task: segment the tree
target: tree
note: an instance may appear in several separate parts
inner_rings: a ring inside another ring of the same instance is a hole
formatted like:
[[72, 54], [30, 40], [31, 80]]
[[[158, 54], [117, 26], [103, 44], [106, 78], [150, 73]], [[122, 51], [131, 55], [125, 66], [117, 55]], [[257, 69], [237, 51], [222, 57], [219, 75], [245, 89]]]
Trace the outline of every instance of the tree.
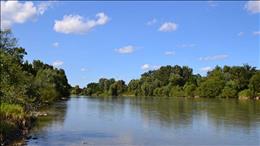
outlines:
[[184, 97], [184, 93], [182, 88], [179, 86], [175, 86], [171, 88], [170, 92], [170, 96], [173, 97]]
[[184, 81], [183, 77], [178, 74], [172, 74], [174, 73], [170, 74], [170, 76], [169, 80], [172, 86], [183, 86], [184, 82]]
[[80, 95], [82, 93], [82, 89], [78, 86], [80, 85], [77, 85], [71, 89], [71, 94], [74, 95]]
[[195, 87], [197, 86], [191, 83], [189, 83], [187, 82], [184, 86], [184, 95], [187, 97], [194, 97], [195, 95], [195, 91], [197, 87]]
[[218, 97], [221, 93], [221, 92], [224, 87], [224, 82], [223, 80], [212, 78], [214, 79], [207, 79], [206, 81], [202, 82], [198, 89], [197, 90], [197, 94], [201, 97]]
[[260, 96], [260, 72], [257, 72], [256, 74], [251, 77], [249, 85], [249, 88], [252, 92], [254, 97], [259, 96]]
[[15, 57], [7, 53], [2, 50], [0, 50], [0, 72], [1, 76], [0, 81], [0, 89], [1, 100], [2, 102], [15, 103], [24, 103], [26, 99], [30, 97], [30, 95], [28, 95], [29, 87], [31, 86], [32, 78], [28, 73], [24, 72], [20, 62], [17, 61]]
[[87, 92], [86, 90], [87, 95], [92, 95], [97, 94], [100, 90], [99, 84], [97, 83], [89, 83], [87, 86], [87, 90], [86, 88]]
[[119, 80], [117, 81], [110, 86], [109, 94], [113, 96], [116, 96], [121, 95], [126, 91], [127, 87], [125, 84], [126, 83], [122, 80]]
[[128, 92], [135, 95], [138, 95], [139, 90], [140, 86], [140, 81], [138, 80], [134, 80], [134, 79], [130, 81], [128, 85]]
[[237, 88], [239, 86], [235, 84], [237, 83], [233, 81], [228, 81], [222, 91], [221, 96], [227, 98], [233, 98], [237, 97], [238, 92]]
[[0, 49], [4, 51], [5, 52], [9, 53], [13, 52], [14, 48], [18, 47], [17, 46], [17, 40], [13, 35], [11, 30], [10, 29], [2, 30], [1, 28], [0, 33]]

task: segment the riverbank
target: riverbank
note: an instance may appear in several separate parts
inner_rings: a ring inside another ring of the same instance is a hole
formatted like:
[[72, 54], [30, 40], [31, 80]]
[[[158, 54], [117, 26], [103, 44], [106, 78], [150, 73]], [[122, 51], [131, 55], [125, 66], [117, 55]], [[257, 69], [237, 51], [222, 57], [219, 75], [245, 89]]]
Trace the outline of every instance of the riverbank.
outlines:
[[14, 104], [2, 103], [0, 106], [0, 115], [1, 119], [0, 124], [1, 129], [0, 130], [0, 139], [1, 145], [6, 145], [10, 143], [14, 140], [27, 134], [32, 124], [35, 119], [29, 112], [26, 112], [22, 106], [18, 104]]
[[[0, 124], [0, 145], [7, 145], [11, 144], [18, 139], [27, 138], [29, 132], [31, 128], [32, 128], [39, 117], [44, 117], [48, 115], [46, 112], [43, 112], [39, 109], [50, 106], [50, 105], [54, 103], [41, 103], [43, 104], [36, 106], [38, 107], [31, 108], [26, 110], [22, 105], [18, 104], [1, 103], [0, 108], [0, 115], [1, 119]], [[67, 100], [67, 98], [61, 98], [60, 102], [61, 100]], [[60, 101], [55, 101], [58, 102]]]

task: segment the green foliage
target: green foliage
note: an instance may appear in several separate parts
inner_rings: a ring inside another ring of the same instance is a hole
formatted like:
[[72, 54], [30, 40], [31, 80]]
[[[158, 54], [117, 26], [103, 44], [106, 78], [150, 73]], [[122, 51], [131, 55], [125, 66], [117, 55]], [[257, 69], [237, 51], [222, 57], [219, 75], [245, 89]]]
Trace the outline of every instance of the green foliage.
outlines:
[[231, 66], [224, 66], [223, 68], [216, 66], [212, 71], [208, 72], [207, 76], [203, 77], [198, 74], [193, 74], [192, 69], [186, 66], [181, 67], [177, 65], [173, 66], [163, 66], [159, 69], [146, 72], [142, 74], [140, 79], [134, 79], [129, 82], [128, 86], [123, 84], [119, 84], [114, 80], [109, 79], [101, 78], [98, 83], [92, 83], [88, 84], [86, 88], [84, 88], [81, 94], [87, 95], [108, 96], [130, 95], [139, 96], [157, 96], [161, 97], [165, 96], [176, 97], [193, 97], [197, 96], [202, 97], [210, 97], [237, 98], [239, 91], [246, 89], [252, 90], [254, 96], [258, 96], [260, 91], [259, 86], [259, 72], [255, 68], [248, 65], [229, 67]]
[[222, 90], [224, 86], [224, 81], [222, 80], [211, 78], [201, 83], [201, 84], [197, 90], [197, 94], [201, 97], [210, 97], [210, 98], [214, 97], [218, 97], [221, 93]]
[[171, 88], [170, 93], [170, 97], [184, 97], [185, 95], [183, 90], [182, 87], [179, 86], [175, 86]]
[[0, 86], [1, 98], [2, 102], [17, 103], [22, 103], [31, 95], [28, 95], [30, 86], [31, 86], [32, 76], [27, 72], [23, 71], [22, 64], [18, 61], [16, 57], [11, 55], [7, 53], [2, 50], [0, 50], [0, 75], [1, 73]]
[[1, 103], [0, 106], [0, 116], [2, 120], [5, 119], [19, 120], [24, 118], [25, 117], [25, 113], [23, 107], [21, 105], [17, 104], [11, 104], [5, 103]]
[[76, 86], [71, 88], [71, 90], [70, 94], [75, 95], [80, 95], [81, 94], [83, 90], [78, 86], [80, 85], [76, 85]]
[[130, 81], [128, 85], [128, 92], [133, 95], [137, 96], [140, 91], [139, 92], [140, 86], [140, 81], [138, 80], [134, 80], [134, 79]]
[[14, 132], [16, 135], [18, 130], [19, 132], [19, 129], [24, 123], [28, 116], [25, 111], [23, 107], [21, 105], [17, 104], [1, 103], [0, 106], [0, 141], [3, 142], [7, 137], [11, 137], [11, 136]]
[[1, 141], [9, 135], [10, 133], [25, 127], [24, 123], [27, 114], [25, 114], [26, 112], [36, 108], [43, 102], [49, 102], [60, 98], [69, 95], [70, 86], [68, 83], [64, 70], [55, 68], [51, 65], [45, 64], [38, 60], [33, 62], [32, 64], [27, 61], [22, 60], [27, 53], [26, 53], [25, 49], [17, 46], [17, 39], [13, 37], [11, 30], [1, 30], [0, 33], [0, 75], [0, 96], [1, 102], [0, 109], [0, 116], [1, 120], [0, 123], [1, 129], [0, 137]]
[[257, 72], [256, 74], [252, 76], [250, 80], [249, 87], [252, 92], [254, 97], [257, 96], [259, 96], [260, 92], [260, 72]]
[[221, 96], [221, 97], [230, 98], [236, 98], [238, 93], [238, 86], [235, 81], [228, 81], [222, 91]]
[[122, 94], [126, 91], [127, 87], [125, 84], [126, 83], [122, 80], [118, 80], [120, 81], [117, 81], [111, 85], [109, 91], [109, 95], [114, 96], [122, 95]]
[[252, 91], [250, 89], [246, 89], [239, 92], [239, 98], [243, 98], [241, 99], [245, 98], [243, 99], [251, 98], [253, 95]]
[[197, 87], [195, 87], [197, 86], [191, 83], [188, 83], [188, 82], [184, 85], [183, 89], [184, 87], [184, 95], [187, 97], [194, 97], [195, 95], [195, 91]]
[[13, 35], [10, 29], [9, 30], [7, 29], [5, 30], [0, 30], [0, 46], [1, 50], [3, 50], [7, 52], [12, 52], [13, 49], [17, 47], [17, 40]]

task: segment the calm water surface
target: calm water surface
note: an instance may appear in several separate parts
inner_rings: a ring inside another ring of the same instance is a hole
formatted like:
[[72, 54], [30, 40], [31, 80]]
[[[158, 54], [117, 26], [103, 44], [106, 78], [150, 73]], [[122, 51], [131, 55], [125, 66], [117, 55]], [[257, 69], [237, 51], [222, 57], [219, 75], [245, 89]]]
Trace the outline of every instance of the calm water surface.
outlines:
[[156, 145], [245, 145], [260, 145], [260, 101], [244, 101], [221, 99], [193, 99], [173, 98], [169, 99], [165, 98], [104, 98], [82, 97], [74, 97], [66, 101], [57, 103], [46, 109], [49, 116], [40, 118], [30, 134], [32, 138], [26, 141], [27, 145], [32, 146], [36, 145], [45, 146], [49, 145], [58, 146], [103, 145], [139, 145], [145, 145], [149, 146]]

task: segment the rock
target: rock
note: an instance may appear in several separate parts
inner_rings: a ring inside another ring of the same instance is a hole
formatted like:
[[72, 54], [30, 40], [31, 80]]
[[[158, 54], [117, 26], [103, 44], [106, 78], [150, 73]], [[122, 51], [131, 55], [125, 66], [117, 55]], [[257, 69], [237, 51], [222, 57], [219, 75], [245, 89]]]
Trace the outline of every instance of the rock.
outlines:
[[35, 140], [39, 138], [38, 137], [34, 137], [31, 139]]
[[199, 98], [199, 96], [194, 96], [194, 98]]
[[26, 138], [27, 140], [32, 138], [32, 136], [27, 136]]
[[247, 100], [251, 98], [244, 96], [243, 96], [239, 96], [239, 99], [242, 100]]

